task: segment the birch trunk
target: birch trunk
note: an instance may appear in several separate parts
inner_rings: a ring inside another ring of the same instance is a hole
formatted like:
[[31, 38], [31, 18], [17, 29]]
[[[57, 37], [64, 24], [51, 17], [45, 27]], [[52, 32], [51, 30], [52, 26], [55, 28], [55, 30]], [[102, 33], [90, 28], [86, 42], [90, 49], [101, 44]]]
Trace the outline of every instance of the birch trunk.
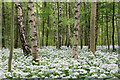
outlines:
[[17, 1], [19, 2], [16, 2], [17, 16], [17, 18], [18, 22], [17, 20], [19, 29], [21, 44], [22, 42], [23, 53], [24, 51], [25, 55], [28, 55], [31, 51], [30, 52], [30, 47], [27, 40], [25, 28], [23, 22], [22, 8], [22, 7], [19, 0]]
[[58, 4], [59, 9], [58, 7], [58, 18], [59, 16], [58, 21], [58, 49], [62, 48], [61, 47], [61, 28], [62, 16], [62, 12], [61, 7], [62, 9], [62, 3], [60, 1]]
[[37, 37], [37, 33], [35, 24], [34, 11], [34, 6], [32, 0], [29, 1], [31, 2], [28, 2], [28, 13], [30, 26], [31, 39], [32, 47], [32, 55], [34, 59], [34, 61], [38, 62], [40, 60], [36, 60], [38, 59], [38, 51], [37, 47], [38, 49]]
[[74, 39], [73, 46], [73, 57], [74, 59], [78, 59], [78, 35], [79, 21], [79, 7], [80, 3], [77, 1], [75, 1], [75, 18], [74, 31], [73, 35]]
[[55, 6], [55, 1], [53, 0], [53, 20], [54, 30], [55, 38], [56, 48], [58, 48], [58, 43], [57, 32], [57, 28], [55, 20], [56, 20], [55, 17], [55, 10], [56, 4]]

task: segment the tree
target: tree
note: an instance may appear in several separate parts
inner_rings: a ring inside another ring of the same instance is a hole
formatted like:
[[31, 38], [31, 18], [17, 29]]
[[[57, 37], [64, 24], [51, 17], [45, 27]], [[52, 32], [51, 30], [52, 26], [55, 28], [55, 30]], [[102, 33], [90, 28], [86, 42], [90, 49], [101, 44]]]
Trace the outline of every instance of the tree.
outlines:
[[11, 38], [10, 51], [8, 63], [8, 72], [11, 72], [11, 68], [12, 58], [14, 45], [14, 2], [12, 2], [12, 13], [11, 26]]
[[32, 55], [34, 59], [34, 61], [38, 62], [40, 60], [36, 60], [38, 59], [38, 52], [37, 47], [38, 49], [37, 37], [37, 33], [35, 24], [34, 11], [34, 6], [32, 0], [29, 0], [28, 5], [28, 13], [30, 26], [31, 39], [32, 47]]
[[5, 11], [3, 10], [5, 10], [4, 6], [4, 2], [2, 2], [2, 47], [5, 47], [5, 38], [4, 40], [5, 36]]
[[119, 18], [118, 23], [119, 25], [117, 26], [118, 36], [118, 47], [119, 45], [118, 53], [120, 53], [120, 1], [119, 0], [118, 7], [119, 8], [118, 15], [119, 15], [118, 20]]
[[93, 54], [95, 53], [95, 28], [96, 24], [95, 26], [96, 16], [96, 2], [92, 2], [91, 7], [91, 16], [90, 29], [90, 51], [94, 53]]
[[[0, 50], [2, 47], [2, 25], [1, 25], [0, 26]], [[0, 3], [0, 10], [2, 7], [2, 3]], [[0, 24], [2, 24], [2, 20], [0, 19], [0, 23]], [[1, 19], [2, 18], [2, 14], [0, 14], [0, 17]]]
[[[82, 50], [83, 47], [83, 26], [80, 26], [80, 44]], [[82, 9], [82, 5], [81, 3], [81, 7]], [[82, 10], [81, 11], [82, 13]], [[81, 16], [82, 16], [82, 15], [81, 14]], [[82, 20], [81, 19], [81, 21], [82, 21]]]
[[96, 24], [95, 29], [95, 51], [97, 47], [97, 39], [98, 35], [97, 37], [98, 33], [98, 14], [99, 16], [98, 11], [98, 3], [96, 3], [96, 21], [95, 26]]
[[[44, 33], [45, 23], [45, 19], [43, 15], [43, 22], [42, 20], [43, 25], [41, 26], [43, 26], [42, 31], [42, 46], [44, 46]], [[46, 2], [43, 3], [43, 8], [47, 7], [46, 6]], [[44, 9], [43, 12], [44, 13], [45, 13]]]
[[108, 11], [106, 9], [106, 22], [107, 34], [107, 38], [108, 50], [110, 49], [109, 46], [109, 41], [108, 30]]
[[31, 54], [30, 47], [27, 40], [25, 28], [23, 22], [22, 8], [22, 7], [19, 0], [17, 1], [19, 2], [16, 2], [17, 16], [18, 28], [19, 26], [20, 39], [22, 44], [23, 52], [26, 54], [24, 55], [28, 55], [30, 52]]
[[57, 32], [56, 28], [55, 15], [55, 4], [54, 0], [53, 1], [53, 20], [54, 30], [55, 38], [56, 48], [58, 48], [58, 43]]
[[50, 16], [49, 18], [49, 12], [48, 15], [47, 24], [48, 26], [47, 27], [46, 36], [47, 40], [46, 38], [46, 46], [48, 46], [48, 40], [49, 36], [48, 33], [49, 35], [49, 31], [50, 23], [49, 25], [50, 21], [49, 23], [50, 18], [49, 20]]
[[83, 3], [84, 8], [83, 6], [84, 10], [85, 15], [84, 13], [85, 19], [85, 46], [89, 45], [88, 44], [88, 25], [87, 18], [86, 9], [85, 2], [83, 2]]
[[79, 2], [76, 0], [75, 3], [75, 18], [74, 31], [73, 35], [74, 39], [73, 46], [73, 57], [74, 59], [78, 59], [78, 47], [77, 49], [78, 45], [78, 35], [79, 21], [79, 10], [80, 2]]
[[58, 49], [60, 49], [61, 45], [61, 28], [62, 16], [62, 3], [60, 1], [58, 4], [59, 9], [58, 7]]
[[37, 11], [37, 21], [36, 22], [38, 27], [38, 31], [39, 37], [38, 36], [39, 40], [38, 38], [39, 44], [37, 45], [39, 45], [41, 49], [40, 40], [40, 31], [39, 20], [39, 16], [38, 11], [39, 13], [38, 9], [38, 5], [37, 2], [39, 1], [36, 0], [36, 5], [37, 3], [36, 7], [37, 9], [36, 13]]
[[[18, 46], [18, 36], [19, 32], [19, 28], [16, 24], [16, 29], [15, 36], [15, 41], [14, 48], [17, 48]], [[17, 19], [16, 23], [17, 25], [18, 24], [17, 20], [18, 21]], [[17, 12], [16, 11], [16, 13], [17, 13]], [[16, 18], [17, 18], [17, 17], [16, 16]]]
[[113, 1], [113, 10], [112, 23], [113, 30], [112, 37], [112, 41], [113, 51], [115, 51], [114, 40], [114, 35], [115, 29], [114, 24], [114, 20], [115, 8], [115, 3]]
[[[68, 39], [69, 37], [68, 42], [68, 47], [69, 45], [71, 49], [72, 47], [71, 38], [71, 34], [70, 23], [68, 23]], [[68, 3], [68, 9], [67, 7], [68, 12], [67, 10], [67, 16], [69, 22], [70, 14], [70, 3]]]

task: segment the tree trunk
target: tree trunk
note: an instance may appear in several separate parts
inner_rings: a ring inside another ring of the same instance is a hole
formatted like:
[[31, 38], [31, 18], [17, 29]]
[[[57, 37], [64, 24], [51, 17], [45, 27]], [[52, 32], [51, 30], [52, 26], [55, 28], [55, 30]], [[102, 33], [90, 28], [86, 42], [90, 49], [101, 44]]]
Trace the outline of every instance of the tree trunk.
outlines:
[[48, 40], [49, 28], [49, 14], [48, 17], [48, 23], [46, 24], [48, 24], [47, 28], [46, 37], [47, 38], [46, 41], [46, 46], [48, 46]]
[[[88, 49], [90, 49], [90, 14], [86, 15], [88, 16], [88, 22], [87, 20], [88, 24], [87, 31], [88, 31], [87, 33], [87, 37], [88, 41], [87, 39], [88, 43], [87, 41]], [[87, 6], [87, 11], [90, 11], [89, 7], [88, 8]], [[87, 5], [89, 6], [90, 2], [89, 4], [87, 1]]]
[[80, 26], [80, 44], [82, 50], [83, 47], [83, 26]]
[[25, 28], [23, 22], [22, 9], [22, 7], [19, 0], [17, 1], [19, 2], [16, 2], [17, 16], [17, 21], [18, 19], [17, 23], [18, 21], [18, 25], [20, 33], [20, 39], [22, 44], [23, 52], [26, 54], [24, 55], [28, 55], [30, 52], [31, 54], [30, 47], [27, 40]]
[[88, 30], [86, 29], [88, 29], [87, 18], [86, 9], [85, 2], [83, 2], [83, 3], [84, 8], [83, 6], [84, 10], [85, 22], [85, 46], [89, 45], [88, 44], [88, 40], [87, 38], [88, 36], [87, 37], [88, 32], [87, 34]]
[[[72, 47], [71, 38], [71, 34], [70, 25], [68, 22], [68, 36], [69, 38], [68, 43], [70, 46], [71, 49]], [[68, 7], [67, 10], [68, 10], [67, 13], [68, 11], [67, 16], [69, 22], [70, 14], [70, 3], [68, 3]]]
[[[118, 15], [119, 15], [118, 20], [118, 24], [117, 28], [118, 34], [118, 48], [119, 46], [118, 53], [119, 53], [118, 56], [120, 53], [120, 2], [119, 0], [118, 7], [119, 10]], [[119, 70], [119, 72], [120, 72], [120, 71]]]
[[62, 14], [61, 6], [61, 2], [59, 2], [58, 7], [59, 7], [58, 10], [58, 49], [62, 48], [61, 47], [61, 27], [62, 17], [61, 13]]
[[108, 13], [106, 9], [106, 21], [107, 33], [107, 38], [108, 50], [110, 49], [109, 46], [109, 40], [108, 29]]
[[[40, 31], [39, 20], [38, 9], [38, 5], [36, 6], [37, 10], [37, 21], [38, 33], [39, 37], [38, 38], [38, 42], [39, 42], [38, 46], [40, 46]], [[36, 5], [38, 1], [36, 0]]]
[[95, 25], [96, 23], [95, 30], [95, 51], [97, 47], [97, 39], [98, 27], [98, 3], [96, 3], [96, 21]]
[[28, 13], [30, 26], [31, 39], [32, 47], [32, 55], [34, 59], [34, 61], [38, 62], [40, 60], [36, 60], [38, 59], [38, 51], [37, 47], [38, 49], [37, 37], [37, 33], [35, 24], [34, 11], [34, 6], [32, 0], [30, 0], [28, 3]]
[[19, 30], [18, 26], [16, 26], [16, 30], [15, 37], [15, 41], [14, 48], [18, 48], [18, 38]]
[[[2, 25], [0, 25], [0, 49], [2, 49]], [[0, 10], [2, 7], [2, 1], [0, 4]], [[3, 18], [2, 17], [2, 13], [0, 13], [0, 18]], [[2, 24], [2, 20], [0, 19], [0, 24]]]
[[[61, 46], [64, 46], [64, 40], [65, 34], [64, 36], [65, 30], [66, 29], [62, 27], [65, 25], [61, 24], [61, 40], [62, 38]], [[65, 9], [61, 11], [63, 12], [60, 13], [64, 13], [60, 15], [62, 15], [62, 17], [65, 17]], [[64, 6], [65, 3], [61, 3], [61, 6]], [[62, 20], [62, 19], [61, 18], [61, 20]]]
[[[101, 35], [103, 35], [103, 24], [102, 24], [101, 31]], [[101, 38], [101, 46], [103, 46], [103, 36]], [[102, 15], [102, 21], [103, 23], [103, 13]]]
[[5, 36], [5, 11], [3, 10], [5, 10], [4, 6], [4, 2], [2, 2], [2, 48], [5, 47], [5, 38], [4, 40]]
[[56, 48], [58, 48], [58, 43], [57, 32], [57, 28], [55, 20], [56, 20], [55, 17], [55, 6], [56, 8], [55, 3], [53, 0], [53, 20], [54, 30], [55, 38]]
[[[83, 47], [83, 26], [80, 26], [80, 44], [82, 50]], [[82, 5], [81, 3], [81, 7], [82, 9]], [[82, 11], [82, 10], [81, 9], [81, 11]], [[82, 15], [81, 14], [81, 16], [82, 16]]]
[[78, 45], [78, 35], [79, 21], [79, 10], [80, 2], [76, 1], [75, 2], [75, 18], [74, 31], [73, 36], [74, 34], [73, 38], [74, 36], [73, 49], [73, 57], [74, 59], [78, 59], [78, 47], [77, 49]]
[[11, 70], [12, 58], [14, 45], [14, 2], [12, 2], [12, 14], [11, 27], [11, 38], [10, 51], [8, 63], [8, 72], [11, 72]]
[[92, 2], [91, 7], [91, 16], [90, 29], [90, 51], [94, 53], [92, 54], [95, 54], [95, 28], [96, 24], [95, 26], [96, 16], [96, 2]]
[[[15, 38], [14, 44], [15, 42], [14, 47], [14, 48], [18, 48], [18, 39], [19, 31], [19, 27], [17, 26], [18, 22], [17, 23], [18, 19], [17, 21], [17, 16], [15, 16], [16, 21], [16, 25]], [[16, 12], [17, 14], [17, 9]]]
[[[65, 46], [69, 47], [68, 42], [68, 26], [66, 26], [65, 30], [66, 28], [66, 35]], [[68, 9], [67, 5], [68, 6], [66, 2], [66, 17], [68, 14], [67, 15], [68, 12], [67, 7]]]
[[[45, 18], [43, 16], [43, 24], [42, 37], [42, 46], [44, 46], [44, 30], [45, 22]], [[42, 2], [44, 3], [43, 6], [46, 7], [46, 2]], [[45, 11], [42, 12], [45, 13]]]
[[113, 1], [113, 10], [112, 23], [113, 31], [112, 35], [112, 39], [113, 51], [115, 51], [114, 42], [114, 34], [115, 30], [114, 23], [114, 19], [115, 7], [115, 3]]

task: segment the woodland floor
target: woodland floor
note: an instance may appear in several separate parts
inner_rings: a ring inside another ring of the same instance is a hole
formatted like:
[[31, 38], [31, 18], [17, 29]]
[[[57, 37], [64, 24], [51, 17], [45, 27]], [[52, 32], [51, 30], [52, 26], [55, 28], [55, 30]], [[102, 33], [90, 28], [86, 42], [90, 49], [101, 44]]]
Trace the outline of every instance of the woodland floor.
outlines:
[[[74, 60], [72, 57], [72, 49], [64, 46], [59, 50], [56, 50], [55, 47], [51, 46], [47, 47], [42, 48], [44, 49], [39, 49], [39, 58], [40, 62], [38, 63], [34, 63], [36, 62], [32, 61], [32, 57], [31, 55], [26, 58], [23, 53], [22, 49], [14, 49], [14, 52], [12, 62], [12, 72], [7, 72], [8, 64], [9, 49], [4, 49], [0, 50], [0, 78], [38, 78], [114, 78], [118, 77], [118, 63], [117, 65], [118, 60], [118, 56], [117, 52], [107, 51], [107, 48], [104, 46], [100, 47], [100, 46], [97, 47], [96, 56], [89, 52], [86, 46], [84, 46], [82, 50], [78, 46], [78, 60]], [[112, 50], [112, 45], [111, 48]], [[116, 45], [115, 47], [117, 47]], [[33, 65], [34, 64], [36, 65]]]

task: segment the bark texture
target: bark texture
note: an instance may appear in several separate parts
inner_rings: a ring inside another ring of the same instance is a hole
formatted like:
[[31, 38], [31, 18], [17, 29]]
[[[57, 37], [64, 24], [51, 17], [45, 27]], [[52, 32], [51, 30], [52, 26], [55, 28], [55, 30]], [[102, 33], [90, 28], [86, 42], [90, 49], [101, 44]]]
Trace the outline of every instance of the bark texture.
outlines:
[[91, 16], [90, 29], [90, 51], [94, 53], [93, 54], [95, 53], [95, 28], [96, 24], [95, 26], [96, 16], [96, 2], [92, 2], [91, 7]]
[[2, 48], [5, 47], [5, 38], [4, 40], [5, 35], [4, 37], [5, 31], [5, 9], [4, 2], [2, 2]]
[[61, 10], [62, 6], [62, 2], [59, 2], [58, 5], [59, 6], [58, 13], [58, 18], [59, 16], [58, 21], [58, 49], [62, 48], [61, 47], [61, 28], [62, 16], [62, 8]]
[[112, 41], [113, 51], [115, 51], [114, 40], [114, 35], [115, 29], [114, 24], [114, 20], [115, 8], [115, 3], [113, 1], [113, 10], [112, 23], [113, 30], [112, 37]]
[[[69, 38], [68, 43], [68, 47], [69, 45], [71, 49], [72, 47], [71, 38], [71, 34], [70, 25], [68, 22], [68, 36]], [[68, 9], [67, 14], [67, 18], [69, 22], [70, 16], [70, 3], [68, 3], [68, 6], [67, 11]]]
[[95, 26], [96, 24], [95, 29], [95, 51], [97, 48], [97, 39], [98, 27], [98, 3], [96, 3], [96, 21]]
[[11, 38], [10, 51], [8, 63], [8, 72], [11, 72], [11, 68], [12, 58], [14, 45], [14, 2], [12, 2], [12, 13], [11, 26]]
[[55, 10], [56, 4], [55, 6], [55, 1], [53, 0], [53, 22], [54, 28], [55, 40], [55, 44], [57, 49], [58, 47], [58, 43], [57, 32], [57, 28], [55, 20], [56, 20], [55, 17]]
[[28, 55], [31, 51], [30, 52], [30, 47], [27, 40], [25, 28], [23, 22], [22, 8], [22, 7], [19, 0], [17, 1], [19, 2], [16, 2], [17, 16], [17, 18], [18, 22], [17, 20], [20, 34], [20, 39], [22, 44], [23, 52], [26, 54], [24, 55]]
[[40, 60], [36, 60], [38, 59], [38, 48], [37, 37], [37, 33], [35, 23], [34, 12], [34, 8], [32, 0], [28, 2], [28, 13], [30, 26], [31, 39], [32, 47], [32, 55], [34, 59], [34, 61], [38, 62]]
[[73, 57], [74, 59], [78, 59], [78, 35], [79, 21], [79, 9], [80, 3], [77, 1], [75, 1], [75, 18], [74, 31], [73, 35], [74, 39], [73, 46]]

